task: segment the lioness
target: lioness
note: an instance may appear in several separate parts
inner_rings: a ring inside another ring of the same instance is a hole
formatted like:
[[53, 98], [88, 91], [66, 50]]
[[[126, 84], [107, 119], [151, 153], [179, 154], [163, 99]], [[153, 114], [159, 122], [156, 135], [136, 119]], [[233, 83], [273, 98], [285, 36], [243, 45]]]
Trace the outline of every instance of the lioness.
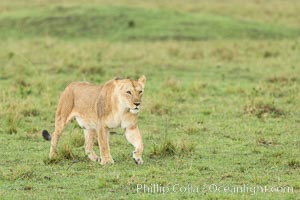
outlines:
[[[46, 129], [41, 133], [46, 140], [51, 140], [50, 154], [49, 155], [51, 159], [57, 156], [57, 144], [62, 132], [64, 128], [71, 119], [75, 117], [80, 127], [84, 128], [85, 142], [85, 152], [92, 161], [98, 161], [102, 164], [114, 163], [110, 153], [109, 142], [109, 129], [114, 128], [121, 127], [125, 129], [125, 135], [127, 139], [135, 148], [133, 152], [133, 158], [138, 165], [143, 163], [142, 157], [143, 147], [142, 138], [137, 124], [138, 120], [138, 115], [143, 94], [146, 78], [143, 74], [138, 80], [122, 79], [116, 78], [107, 82], [102, 85], [93, 85], [89, 83], [81, 82], [75, 82], [68, 85], [63, 92], [58, 103], [55, 120], [55, 129], [52, 136], [52, 138]], [[93, 149], [94, 138], [97, 133], [101, 157], [99, 158], [96, 154]]]

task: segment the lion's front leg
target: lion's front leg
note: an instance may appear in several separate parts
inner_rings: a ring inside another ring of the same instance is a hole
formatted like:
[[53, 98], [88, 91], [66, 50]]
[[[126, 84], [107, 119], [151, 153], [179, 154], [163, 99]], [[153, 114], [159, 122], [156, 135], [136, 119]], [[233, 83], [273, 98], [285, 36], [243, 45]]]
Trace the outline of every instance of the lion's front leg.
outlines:
[[98, 142], [100, 150], [101, 159], [101, 163], [102, 165], [111, 163], [115, 163], [114, 162], [110, 153], [109, 140], [109, 131], [105, 128], [101, 128], [98, 132]]
[[85, 138], [85, 142], [84, 146], [85, 148], [85, 152], [89, 159], [93, 161], [100, 161], [100, 159], [96, 154], [93, 149], [94, 142], [94, 138], [96, 134], [96, 131], [94, 130], [89, 130], [85, 129], [84, 132]]
[[125, 134], [127, 139], [135, 148], [135, 150], [133, 152], [133, 159], [135, 160], [136, 164], [143, 164], [142, 155], [143, 151], [143, 147], [142, 138], [138, 127], [137, 126], [133, 128], [126, 128]]

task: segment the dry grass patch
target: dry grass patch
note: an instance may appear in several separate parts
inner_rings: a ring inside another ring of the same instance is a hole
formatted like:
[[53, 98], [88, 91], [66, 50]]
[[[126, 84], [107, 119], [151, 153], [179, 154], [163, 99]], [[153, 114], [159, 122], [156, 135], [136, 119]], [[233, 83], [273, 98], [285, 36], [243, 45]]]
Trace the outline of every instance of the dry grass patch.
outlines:
[[269, 83], [275, 83], [284, 84], [293, 83], [297, 81], [297, 78], [293, 76], [289, 77], [285, 76], [273, 76], [268, 78], [265, 80]]
[[14, 181], [19, 180], [29, 180], [33, 178], [34, 178], [34, 169], [32, 167], [26, 166], [19, 166], [9, 169], [9, 171], [4, 170], [0, 170], [0, 178], [4, 180]]
[[295, 169], [300, 169], [300, 161], [293, 159], [289, 161], [288, 162], [287, 164], [290, 168]]
[[96, 76], [104, 75], [105, 73], [105, 72], [101, 66], [90, 66], [88, 67], [82, 67], [78, 70], [82, 73], [89, 75], [98, 75]]
[[155, 144], [154, 145], [150, 154], [150, 156], [151, 158], [160, 157], [160, 158], [176, 156], [184, 156], [189, 155], [195, 151], [195, 144], [191, 142], [184, 140], [178, 143], [176, 143], [173, 141], [169, 139], [164, 139], [161, 143]]
[[169, 78], [163, 82], [163, 88], [167, 88], [171, 90], [173, 92], [178, 92], [182, 91], [182, 84], [178, 79], [171, 77], [173, 78]]
[[10, 134], [14, 134], [18, 132], [18, 126], [19, 128], [21, 118], [20, 113], [18, 108], [15, 104], [11, 104], [7, 110], [7, 112], [6, 117], [7, 115], [6, 122], [6, 132]]
[[274, 105], [274, 103], [255, 102], [251, 102], [244, 107], [244, 112], [245, 114], [255, 116], [259, 118], [274, 117], [274, 118], [283, 116], [285, 113], [282, 109], [278, 108]]
[[63, 158], [64, 159], [71, 160], [75, 160], [79, 157], [78, 156], [74, 154], [73, 147], [69, 144], [63, 144], [61, 148], [59, 148], [59, 154], [58, 152], [59, 157]]

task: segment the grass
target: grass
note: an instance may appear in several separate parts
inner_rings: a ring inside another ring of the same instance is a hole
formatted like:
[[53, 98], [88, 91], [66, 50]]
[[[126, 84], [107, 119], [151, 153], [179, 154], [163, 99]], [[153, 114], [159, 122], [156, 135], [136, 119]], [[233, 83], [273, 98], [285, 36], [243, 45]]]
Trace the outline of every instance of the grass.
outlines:
[[[232, 0], [227, 3], [220, 1], [187, 1], [189, 3], [160, 1], [145, 2], [129, 0], [111, 2], [103, 0], [84, 5], [77, 0], [57, 2], [49, 1], [41, 2], [30, 0], [25, 2], [3, 0], [0, 5], [0, 149], [0, 199], [161, 199], [299, 199], [300, 183], [299, 122], [300, 116], [299, 91], [300, 57], [299, 23], [296, 19], [298, 2], [273, 0], [267, 3], [262, 1], [257, 3]], [[66, 129], [59, 144], [59, 159], [48, 160], [50, 143], [42, 139], [41, 132], [44, 128], [53, 131], [56, 105], [61, 92], [70, 81], [87, 81], [100, 84], [116, 76], [135, 78], [145, 73], [147, 80], [142, 111], [140, 115], [139, 124], [145, 147], [143, 166], [136, 166], [131, 157], [132, 147], [126, 140], [122, 130], [116, 128], [110, 138], [111, 150], [115, 165], [102, 166], [87, 159], [83, 151], [83, 132], [73, 121]], [[249, 185], [293, 187], [294, 193], [233, 193], [201, 191], [197, 193], [137, 193], [137, 184], [160, 184], [164, 186], [178, 184], [184, 186], [190, 184], [201, 187], [213, 184], [226, 186]], [[268, 5], [273, 5], [271, 11]]]
[[270, 39], [295, 38], [299, 36], [300, 31], [294, 28], [279, 26], [227, 17], [208, 14], [194, 14], [171, 11], [144, 9], [145, 8], [116, 7], [107, 7], [83, 6], [69, 7], [56, 6], [44, 9], [22, 13], [23, 15], [17, 15], [3, 17], [0, 23], [2, 37], [6, 38], [10, 38], [14, 37], [21, 38], [45, 36], [57, 37], [65, 39], [88, 38], [104, 38], [112, 40], [121, 40], [125, 41], [132, 40], [152, 40], [156, 41], [172, 39], [179, 40], [191, 40], [226, 39], [241, 38]]

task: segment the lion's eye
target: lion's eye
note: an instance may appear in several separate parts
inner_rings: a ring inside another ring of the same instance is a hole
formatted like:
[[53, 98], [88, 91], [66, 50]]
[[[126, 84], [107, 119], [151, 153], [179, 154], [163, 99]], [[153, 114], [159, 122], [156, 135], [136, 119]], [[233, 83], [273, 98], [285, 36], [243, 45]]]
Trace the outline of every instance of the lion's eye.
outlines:
[[131, 91], [126, 91], [127, 94], [131, 95], [132, 94]]
[[144, 91], [139, 91], [139, 94], [142, 94], [143, 92]]

